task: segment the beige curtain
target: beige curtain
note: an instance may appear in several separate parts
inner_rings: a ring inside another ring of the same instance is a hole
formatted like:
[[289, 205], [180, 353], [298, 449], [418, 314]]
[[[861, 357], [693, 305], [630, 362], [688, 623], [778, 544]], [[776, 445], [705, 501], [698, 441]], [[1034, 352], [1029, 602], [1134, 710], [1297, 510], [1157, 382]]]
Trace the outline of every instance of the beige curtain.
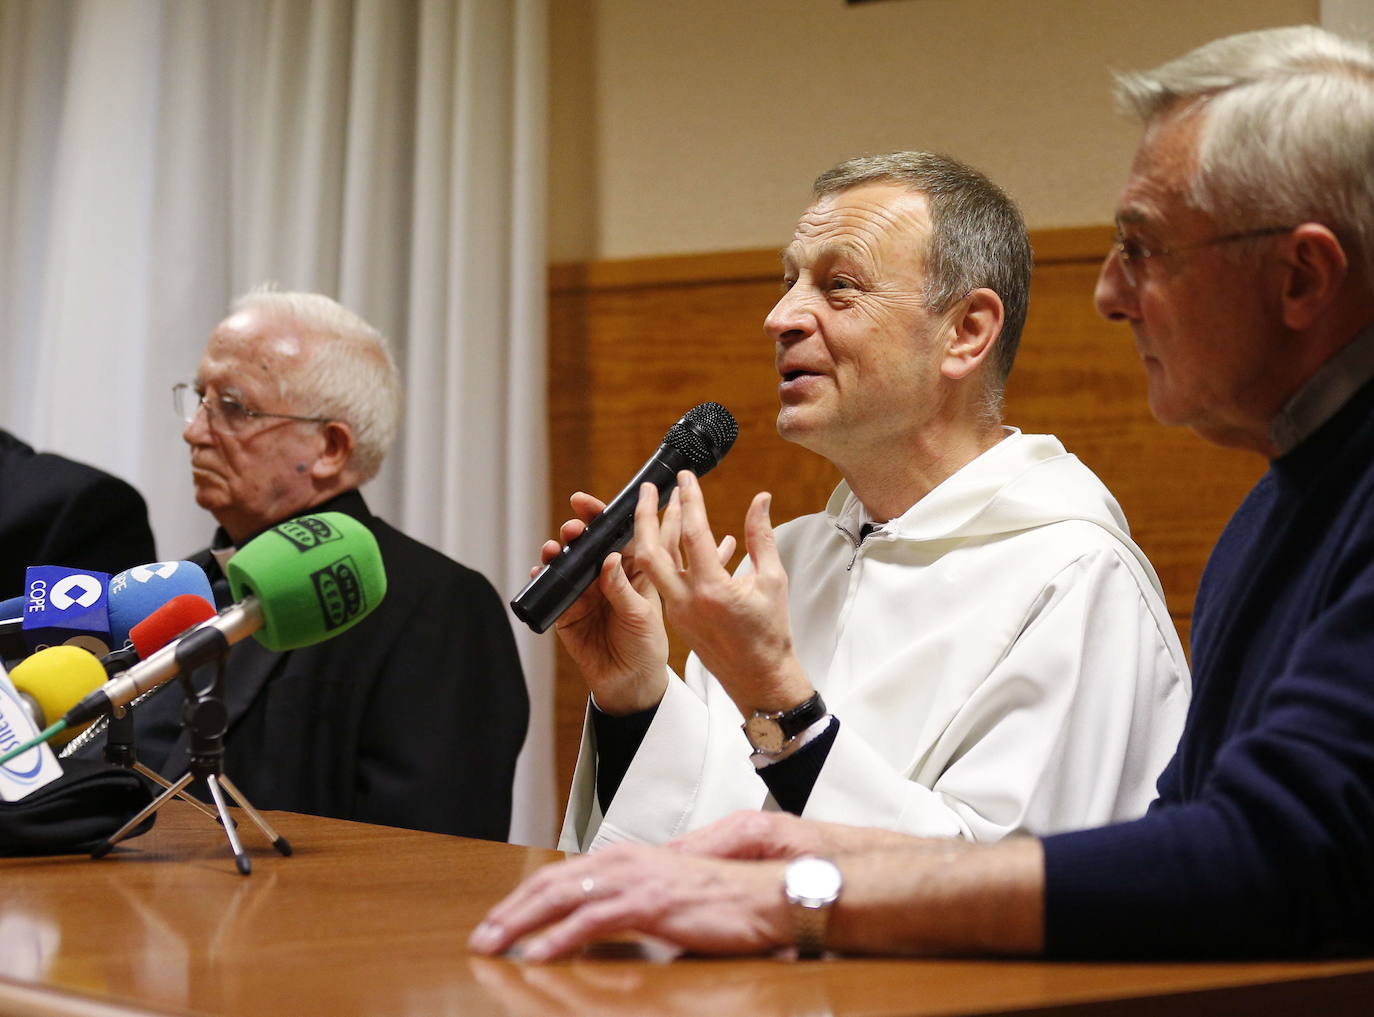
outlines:
[[[149, 501], [161, 554], [178, 556], [205, 544], [214, 522], [191, 499], [186, 456], [170, 406], [169, 386], [193, 373], [206, 337], [232, 297], [262, 281], [330, 294], [368, 318], [392, 339], [408, 385], [402, 438], [366, 494], [374, 509], [407, 532], [486, 574], [504, 595], [519, 588], [547, 528], [544, 387], [544, 0], [0, 0], [0, 424], [40, 447], [96, 464], [133, 481]], [[551, 844], [557, 807], [552, 798], [552, 666], [549, 643], [517, 630], [531, 691], [533, 721], [520, 767], [513, 840]]]

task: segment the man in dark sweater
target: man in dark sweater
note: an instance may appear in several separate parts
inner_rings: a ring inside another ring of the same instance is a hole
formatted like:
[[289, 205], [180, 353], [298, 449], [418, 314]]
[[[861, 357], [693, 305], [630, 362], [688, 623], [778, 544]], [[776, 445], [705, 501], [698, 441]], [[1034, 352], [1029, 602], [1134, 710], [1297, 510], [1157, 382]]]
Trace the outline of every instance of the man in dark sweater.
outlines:
[[[484, 577], [403, 534], [371, 513], [357, 488], [375, 474], [397, 430], [401, 405], [400, 379], [384, 338], [359, 317], [321, 294], [256, 291], [239, 300], [212, 334], [193, 383], [176, 386], [197, 500], [220, 524], [210, 547], [191, 557], [206, 570], [221, 606], [230, 601], [222, 567], [241, 545], [273, 525], [308, 511], [339, 511], [362, 521], [377, 538], [387, 576], [387, 593], [375, 611], [351, 630], [315, 646], [277, 654], [248, 639], [231, 648], [227, 665], [225, 770], [254, 806], [497, 840], [508, 837], [515, 765], [526, 731], [529, 701], [504, 603]], [[190, 740], [181, 723], [184, 692], [172, 682], [134, 711], [138, 749], [143, 762], [173, 780], [188, 770]]]
[[1374, 948], [1374, 186], [1374, 51], [1313, 28], [1288, 28], [1224, 38], [1151, 72], [1120, 77], [1119, 98], [1146, 128], [1117, 211], [1118, 240], [1103, 265], [1095, 299], [1102, 314], [1130, 325], [1148, 377], [1150, 407], [1161, 423], [1188, 426], [1210, 442], [1264, 454], [1271, 466], [1224, 531], [1202, 578], [1192, 627], [1194, 699], [1179, 746], [1147, 815], [1131, 823], [985, 846], [936, 841], [758, 813], [734, 816], [662, 850], [622, 846], [541, 871], [495, 909], [473, 935], [474, 950], [496, 952], [536, 928], [523, 956], [547, 960], [596, 935], [628, 926], [707, 952], [761, 952], [787, 944], [871, 953], [986, 952], [1064, 957], [1263, 956]]

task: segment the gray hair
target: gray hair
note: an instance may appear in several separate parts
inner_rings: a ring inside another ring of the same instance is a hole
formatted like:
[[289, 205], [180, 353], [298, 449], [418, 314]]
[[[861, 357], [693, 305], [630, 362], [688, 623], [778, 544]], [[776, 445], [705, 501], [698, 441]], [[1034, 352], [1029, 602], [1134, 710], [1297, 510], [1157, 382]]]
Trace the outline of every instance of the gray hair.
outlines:
[[1163, 114], [1199, 114], [1198, 164], [1183, 200], [1214, 217], [1225, 230], [1319, 222], [1331, 228], [1352, 251], [1352, 264], [1362, 264], [1366, 279], [1374, 284], [1374, 53], [1370, 47], [1309, 25], [1242, 33], [1214, 41], [1153, 70], [1116, 75], [1118, 104], [1146, 124]]
[[313, 348], [305, 367], [280, 382], [283, 394], [289, 396], [295, 413], [346, 421], [354, 432], [355, 446], [349, 464], [364, 482], [375, 475], [398, 430], [402, 395], [399, 373], [384, 336], [359, 316], [323, 294], [278, 291], [269, 284], [255, 288], [233, 302], [231, 311], [256, 310], [293, 325]]
[[1031, 249], [1022, 215], [1010, 197], [980, 172], [946, 155], [911, 151], [858, 157], [844, 162], [819, 176], [812, 187], [817, 198], [873, 182], [893, 182], [927, 197], [933, 231], [925, 255], [927, 266], [926, 306], [941, 312], [975, 288], [986, 287], [997, 293], [1004, 306], [1004, 321], [992, 355], [993, 370], [990, 380], [995, 410], [1000, 401], [1000, 394], [1013, 365], [1027, 311], [1033, 263]]

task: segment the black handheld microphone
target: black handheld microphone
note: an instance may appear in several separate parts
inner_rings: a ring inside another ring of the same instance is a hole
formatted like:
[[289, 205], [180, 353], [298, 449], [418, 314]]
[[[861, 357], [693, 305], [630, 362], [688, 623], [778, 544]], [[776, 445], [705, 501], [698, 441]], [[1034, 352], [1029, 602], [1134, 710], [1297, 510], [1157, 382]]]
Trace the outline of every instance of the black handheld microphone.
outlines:
[[564, 547], [560, 555], [538, 572], [510, 603], [515, 615], [537, 633], [542, 633], [582, 594], [597, 576], [607, 555], [624, 547], [634, 532], [634, 512], [642, 483], [652, 482], [659, 491], [659, 509], [666, 504], [676, 483], [676, 474], [685, 468], [700, 477], [714, 468], [731, 448], [738, 434], [738, 425], [731, 413], [717, 402], [704, 402], [692, 408], [668, 430], [660, 447], [623, 490], [587, 526], [586, 530]]

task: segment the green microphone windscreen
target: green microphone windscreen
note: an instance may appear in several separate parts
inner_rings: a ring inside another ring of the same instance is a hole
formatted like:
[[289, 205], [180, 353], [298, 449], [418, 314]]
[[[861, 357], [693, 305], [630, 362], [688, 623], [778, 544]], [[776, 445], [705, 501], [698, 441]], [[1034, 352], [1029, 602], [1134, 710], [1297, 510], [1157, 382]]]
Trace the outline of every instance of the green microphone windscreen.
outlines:
[[229, 560], [226, 571], [234, 600], [255, 597], [264, 621], [254, 638], [271, 650], [283, 651], [312, 645], [346, 631], [369, 614], [380, 603], [386, 592], [386, 575], [375, 538], [363, 523], [340, 512], [320, 512], [295, 518], [271, 528], [250, 541]]
[[[87, 650], [76, 646], [59, 645], [42, 649], [16, 664], [9, 674], [18, 692], [28, 695], [37, 704], [42, 716], [37, 726], [41, 729], [62, 717], [76, 703], [88, 694], [102, 687], [108, 676], [100, 660]], [[54, 746], [63, 745], [81, 731], [86, 724], [63, 731], [50, 740]]]

